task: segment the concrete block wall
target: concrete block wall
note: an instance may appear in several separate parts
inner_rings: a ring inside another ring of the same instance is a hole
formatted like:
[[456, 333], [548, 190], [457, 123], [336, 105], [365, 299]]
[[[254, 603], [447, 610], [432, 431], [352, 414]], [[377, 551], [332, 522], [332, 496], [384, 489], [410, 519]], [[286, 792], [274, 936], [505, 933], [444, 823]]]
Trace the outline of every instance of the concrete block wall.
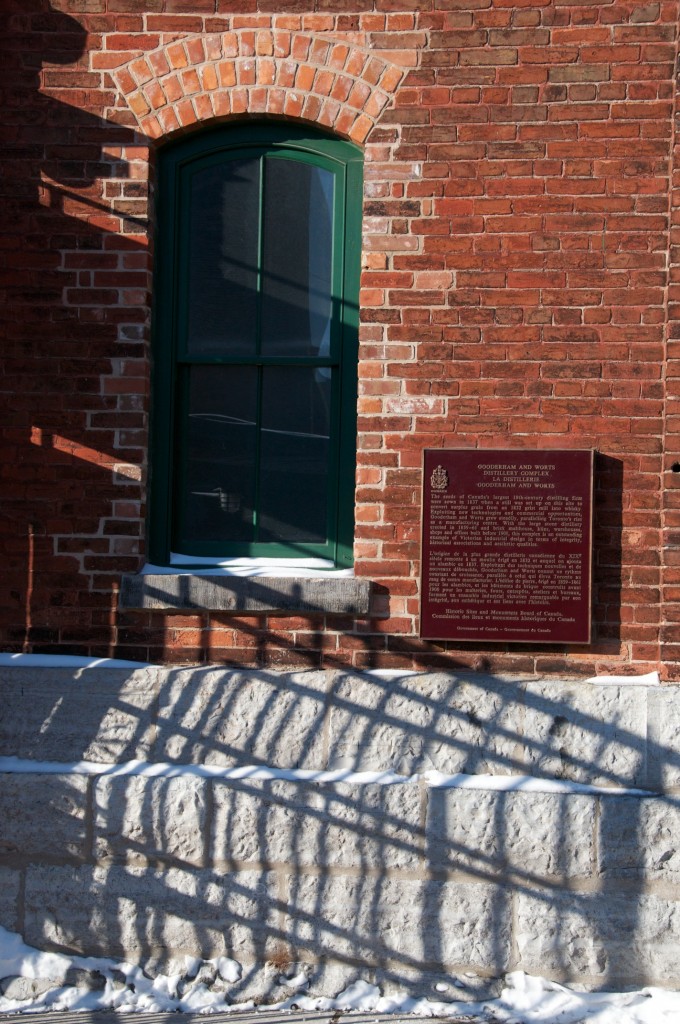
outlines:
[[680, 985], [676, 953], [680, 935], [680, 713], [676, 687], [512, 680], [486, 676], [239, 672], [215, 669], [84, 670], [77, 679], [71, 670], [12, 669], [0, 671], [0, 822], [0, 922], [37, 946], [138, 960], [155, 970], [177, 967], [185, 956], [231, 956], [244, 965], [244, 977], [233, 997], [281, 998], [265, 964], [304, 965], [315, 991], [329, 993], [358, 977], [432, 996], [435, 983], [453, 975], [468, 993], [493, 992], [498, 976], [515, 968], [594, 986]]

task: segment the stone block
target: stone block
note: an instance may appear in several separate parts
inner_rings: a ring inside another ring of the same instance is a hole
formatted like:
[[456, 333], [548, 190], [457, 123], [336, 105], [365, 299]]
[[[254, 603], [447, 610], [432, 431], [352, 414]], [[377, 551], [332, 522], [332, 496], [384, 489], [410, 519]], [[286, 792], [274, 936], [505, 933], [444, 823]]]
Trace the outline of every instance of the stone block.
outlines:
[[35, 999], [49, 990], [56, 983], [51, 979], [41, 979], [16, 976], [9, 976], [0, 980], [0, 994], [9, 1000], [24, 1000]]
[[26, 876], [25, 905], [25, 942], [40, 948], [54, 948], [94, 955], [139, 960], [150, 957], [164, 958], [187, 955], [204, 957], [229, 956], [245, 964], [263, 956], [281, 936], [278, 930], [276, 881], [268, 872], [246, 871], [223, 875], [206, 871], [171, 868], [164, 870], [121, 865], [76, 867], [51, 865], [27, 868]]
[[94, 789], [95, 822], [93, 828], [96, 859], [111, 858], [132, 862], [142, 860], [165, 860], [200, 866], [204, 862], [208, 780], [197, 778], [153, 778], [135, 776], [131, 777], [102, 777], [96, 781]]
[[531, 774], [600, 785], [625, 786], [640, 786], [645, 780], [647, 695], [644, 687], [542, 681], [527, 684], [525, 691], [526, 706], [524, 732], [526, 770]]
[[162, 677], [157, 742], [154, 749], [155, 760], [226, 765], [261, 764], [278, 767], [322, 768], [323, 764], [326, 672], [281, 673], [266, 671], [235, 671], [220, 669], [186, 669], [165, 672]]
[[653, 982], [678, 985], [677, 951], [680, 938], [680, 909], [677, 902], [654, 895], [605, 891], [596, 893], [560, 892], [551, 889], [517, 893], [517, 923], [516, 927], [517, 967], [531, 974], [554, 972], [570, 980], [577, 980], [587, 985], [632, 988]]
[[551, 876], [570, 877], [591, 875], [594, 870], [594, 843], [597, 798], [586, 796], [512, 792], [486, 792], [473, 790], [432, 788], [428, 792], [427, 840], [430, 866], [435, 869], [464, 870], [484, 875], [518, 873], [523, 878]]
[[0, 856], [67, 858], [85, 859], [86, 815], [88, 780], [86, 776], [39, 774], [3, 774], [0, 778]]
[[675, 685], [650, 688], [647, 692], [648, 700], [648, 763], [646, 784], [650, 789], [663, 790], [680, 787], [680, 686]]
[[3, 696], [0, 706], [0, 755], [63, 762], [86, 760], [109, 762], [132, 759], [146, 759], [149, 753], [157, 691], [157, 669], [78, 669], [34, 667], [0, 667], [0, 686]]
[[289, 878], [289, 915], [284, 927], [291, 943], [300, 954], [354, 961], [361, 958], [369, 964], [387, 964], [396, 969], [456, 969], [464, 967], [501, 971], [507, 967], [510, 950], [511, 906], [506, 894], [494, 885], [363, 875], [297, 875]]
[[21, 871], [9, 867], [0, 866], [0, 926], [9, 931], [15, 932], [19, 931], [19, 900], [21, 888]]
[[329, 614], [364, 617], [369, 613], [372, 582], [365, 578], [328, 576], [322, 577], [240, 576], [203, 576], [184, 573], [180, 574], [124, 575], [121, 580], [120, 607], [140, 609], [207, 610], [246, 615], [267, 613], [294, 615]]
[[[377, 967], [371, 973], [371, 981], [377, 985], [384, 996], [394, 996], [402, 998], [405, 993], [414, 998], [425, 998], [435, 1003], [466, 1002], [479, 1002], [500, 996], [504, 983], [503, 977], [490, 977], [484, 974], [479, 975], [470, 970], [430, 970], [426, 965], [419, 970], [399, 965], [399, 970]], [[463, 1017], [448, 1018], [448, 1024], [472, 1024], [473, 1018]]]
[[421, 787], [413, 784], [385, 785], [315, 784], [242, 780], [214, 783], [213, 864], [227, 864], [236, 861], [307, 867], [316, 866], [370, 868], [422, 868], [422, 829], [420, 823]]
[[653, 881], [680, 884], [680, 851], [678, 844], [680, 833], [680, 808], [676, 797], [637, 798], [633, 797], [607, 797], [600, 800], [599, 837], [599, 865], [602, 873], [610, 878], [632, 879], [644, 884]]
[[387, 679], [374, 675], [338, 672], [331, 699], [328, 766], [358, 770], [392, 770], [406, 774], [432, 769], [447, 772], [510, 774], [517, 771], [522, 709], [517, 685], [487, 676], [470, 680], [447, 673], [420, 674]]

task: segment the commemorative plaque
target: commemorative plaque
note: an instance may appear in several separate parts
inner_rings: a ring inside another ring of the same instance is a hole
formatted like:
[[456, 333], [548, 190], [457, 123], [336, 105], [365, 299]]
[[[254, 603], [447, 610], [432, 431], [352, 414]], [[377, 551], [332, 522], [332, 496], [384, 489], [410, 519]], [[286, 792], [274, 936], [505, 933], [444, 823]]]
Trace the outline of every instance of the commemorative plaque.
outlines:
[[544, 451], [428, 449], [424, 451], [421, 604], [421, 636], [425, 639], [535, 643], [589, 643], [590, 635], [593, 451]]

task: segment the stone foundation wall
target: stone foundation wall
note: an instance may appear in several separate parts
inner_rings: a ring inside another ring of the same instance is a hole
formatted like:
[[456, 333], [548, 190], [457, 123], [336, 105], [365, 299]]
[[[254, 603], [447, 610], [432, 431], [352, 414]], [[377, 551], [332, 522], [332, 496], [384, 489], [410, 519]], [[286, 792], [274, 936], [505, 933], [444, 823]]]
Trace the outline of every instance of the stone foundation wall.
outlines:
[[493, 991], [495, 978], [514, 968], [599, 986], [680, 985], [676, 953], [680, 935], [680, 714], [676, 687], [506, 680], [481, 676], [239, 672], [215, 669], [72, 670], [0, 669], [0, 822], [0, 922], [35, 946], [131, 959], [165, 972], [185, 956], [231, 956], [245, 966], [237, 997], [280, 998], [274, 977], [259, 970], [267, 961], [284, 969], [304, 962], [315, 991], [329, 993], [357, 977], [433, 996], [435, 983], [452, 975], [469, 994]]

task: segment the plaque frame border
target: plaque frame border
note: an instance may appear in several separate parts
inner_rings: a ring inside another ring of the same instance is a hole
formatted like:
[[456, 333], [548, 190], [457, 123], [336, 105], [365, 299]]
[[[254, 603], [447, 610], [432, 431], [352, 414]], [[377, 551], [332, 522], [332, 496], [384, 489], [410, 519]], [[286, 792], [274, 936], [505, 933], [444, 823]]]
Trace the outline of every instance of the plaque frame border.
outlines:
[[[508, 645], [529, 647], [538, 646], [568, 647], [590, 646], [593, 641], [592, 605], [593, 573], [593, 547], [594, 533], [593, 528], [594, 508], [595, 460], [598, 450], [594, 448], [491, 448], [478, 449], [465, 446], [453, 447], [441, 447], [435, 448], [429, 447], [421, 449], [420, 553], [418, 637], [427, 642], [454, 644], [478, 644], [503, 646]], [[483, 637], [462, 638], [423, 636], [423, 625], [424, 531], [425, 521], [424, 514], [426, 481], [425, 472], [426, 453], [451, 452], [472, 452], [477, 451], [486, 455], [497, 453], [522, 455], [539, 453], [543, 454], [581, 452], [590, 454], [589, 507], [589, 515], [587, 519], [588, 535], [587, 640], [521, 639], [508, 639], [496, 640]]]

